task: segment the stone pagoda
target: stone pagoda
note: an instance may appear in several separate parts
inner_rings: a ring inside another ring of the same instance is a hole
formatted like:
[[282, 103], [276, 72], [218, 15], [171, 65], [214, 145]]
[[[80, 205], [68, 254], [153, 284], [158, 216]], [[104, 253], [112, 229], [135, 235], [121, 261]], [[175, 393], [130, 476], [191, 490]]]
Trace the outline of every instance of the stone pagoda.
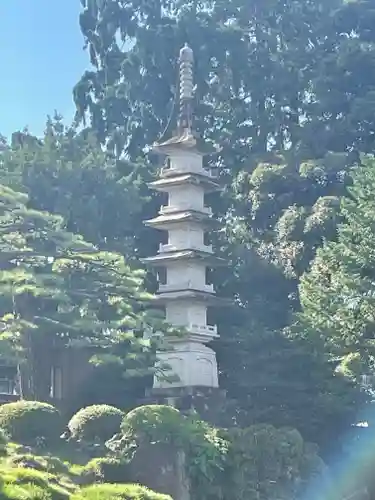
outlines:
[[144, 259], [145, 263], [165, 270], [165, 280], [159, 280], [159, 287], [156, 299], [165, 309], [167, 322], [177, 327], [183, 327], [188, 335], [170, 340], [171, 350], [159, 353], [160, 363], [169, 365], [176, 381], [154, 376], [154, 390], [162, 390], [174, 388], [218, 388], [218, 372], [215, 352], [206, 345], [218, 337], [217, 325], [207, 324], [207, 307], [218, 305], [220, 299], [216, 297], [213, 285], [207, 283], [207, 270], [224, 262], [213, 255], [212, 245], [206, 243], [206, 237], [215, 225], [211, 208], [205, 205], [205, 194], [220, 189], [218, 181], [203, 165], [204, 153], [198, 148], [193, 129], [193, 51], [186, 45], [180, 51], [179, 65], [180, 69], [180, 87], [179, 92], [180, 106], [177, 133], [168, 140], [154, 144], [153, 151], [166, 159], [159, 178], [150, 184], [150, 188], [168, 194], [168, 204], [161, 207], [157, 217], [144, 223], [148, 226], [168, 232], [168, 242], [160, 245], [157, 255]]

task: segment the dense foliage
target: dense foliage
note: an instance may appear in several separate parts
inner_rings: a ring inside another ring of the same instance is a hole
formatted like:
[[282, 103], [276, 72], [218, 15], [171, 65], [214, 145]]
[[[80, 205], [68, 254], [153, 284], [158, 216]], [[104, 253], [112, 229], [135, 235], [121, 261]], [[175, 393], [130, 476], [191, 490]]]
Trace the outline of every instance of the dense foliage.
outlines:
[[68, 424], [68, 427], [72, 438], [76, 440], [105, 442], [120, 430], [120, 425], [123, 418], [123, 412], [117, 408], [107, 405], [93, 405], [81, 409], [72, 417]]
[[[23, 499], [36, 498], [56, 500], [87, 498], [164, 499], [171, 498], [131, 483], [138, 482], [140, 476], [147, 485], [154, 484], [160, 475], [168, 474], [173, 478], [186, 474], [190, 494], [203, 500], [219, 499], [223, 500], [299, 498], [306, 489], [309, 479], [315, 478], [321, 483], [327, 480], [326, 468], [319, 456], [315, 446], [305, 443], [298, 431], [290, 429], [277, 429], [268, 425], [253, 426], [247, 429], [234, 428], [225, 430], [213, 427], [199, 419], [196, 414], [184, 415], [172, 407], [160, 405], [151, 405], [136, 408], [124, 416], [121, 431], [103, 447], [96, 449], [87, 445], [96, 445], [96, 436], [87, 437], [84, 449], [78, 441], [61, 438], [60, 443], [55, 440], [47, 442], [37, 441], [41, 431], [34, 426], [27, 427], [30, 445], [26, 446], [4, 439], [2, 455], [0, 459], [0, 481], [2, 498]], [[154, 452], [159, 449], [164, 451], [163, 459]], [[165, 457], [170, 465], [164, 470], [163, 461]], [[93, 458], [99, 450], [101, 456]], [[29, 426], [29, 421], [24, 420], [25, 426]], [[32, 403], [43, 407], [44, 403]]]
[[[17, 500], [55, 500], [111, 498], [122, 498], [128, 500], [171, 500], [170, 496], [157, 493], [137, 484], [133, 484], [124, 474], [124, 468], [120, 471], [119, 460], [109, 455], [101, 458], [92, 459], [86, 464], [90, 456], [80, 452], [75, 442], [62, 441], [58, 442], [58, 435], [54, 434], [56, 439], [41, 442], [40, 437], [47, 435], [40, 430], [43, 424], [48, 427], [50, 435], [54, 430], [57, 434], [60, 430], [57, 425], [51, 427], [51, 422], [45, 418], [45, 413], [53, 407], [44, 403], [36, 402], [27, 402], [29, 409], [28, 418], [19, 418], [17, 422], [17, 434], [21, 437], [28, 436], [28, 446], [9, 441], [2, 432], [1, 437], [0, 480], [0, 495], [2, 499]], [[36, 416], [39, 416], [40, 426], [36, 426]], [[6, 430], [12, 431], [16, 428], [9, 425]], [[6, 418], [2, 418], [2, 424], [7, 424]], [[33, 418], [29, 418], [35, 408]], [[10, 405], [4, 405], [1, 409], [7, 406], [10, 411]], [[12, 437], [17, 439], [14, 432]], [[116, 470], [117, 478], [113, 475]]]
[[4, 404], [0, 406], [0, 426], [11, 439], [23, 444], [35, 444], [37, 440], [49, 442], [57, 441], [59, 436], [63, 429], [62, 418], [59, 411], [52, 405], [35, 401], [20, 401], [12, 403]]
[[121, 425], [121, 430], [126, 439], [129, 436], [136, 436], [141, 443], [144, 440], [152, 440], [157, 434], [159, 440], [163, 440], [167, 442], [171, 440], [182, 440], [183, 436], [181, 435], [182, 423], [182, 417], [180, 412], [176, 409], [170, 406], [160, 405], [148, 405], [139, 407], [133, 410], [125, 415]]
[[174, 408], [157, 405], [152, 405], [137, 408], [125, 416], [122, 425], [122, 436], [115, 437], [108, 445], [118, 457], [130, 459], [146, 446], [167, 445], [178, 451], [182, 450], [186, 457], [192, 496], [198, 496], [203, 500], [214, 498], [226, 500], [232, 499], [247, 499], [299, 498], [309, 482], [315, 476], [320, 477], [320, 481], [327, 480], [325, 466], [317, 453], [316, 447], [305, 443], [298, 431], [290, 429], [277, 429], [269, 425], [255, 425], [245, 429], [222, 430], [212, 427], [193, 414], [184, 416]]
[[341, 211], [342, 221], [337, 230], [337, 239], [324, 245], [318, 252], [309, 272], [301, 279], [300, 290], [302, 309], [300, 317], [302, 331], [318, 349], [326, 353], [339, 363], [339, 369], [358, 381], [362, 375], [373, 373], [375, 356], [373, 333], [375, 312], [373, 276], [375, 265], [372, 249], [375, 243], [375, 231], [373, 221], [375, 206], [373, 194], [375, 190], [375, 161], [373, 157], [363, 158], [363, 164], [353, 171], [353, 184], [341, 201]]
[[115, 483], [131, 482], [131, 475], [129, 469], [128, 462], [115, 457], [110, 456], [108, 457], [102, 457], [94, 458], [87, 463], [81, 473], [81, 480], [82, 484], [91, 484], [96, 482]]
[[135, 227], [140, 225], [144, 205], [147, 201], [141, 175], [142, 165], [129, 165], [110, 158], [101, 150], [93, 134], [78, 133], [73, 129], [63, 125], [61, 117], [56, 116], [48, 119], [43, 140], [38, 140], [27, 131], [13, 134], [9, 147], [3, 150], [2, 159], [1, 181], [16, 190], [27, 192], [33, 208], [61, 215], [68, 231], [79, 234], [86, 240], [103, 249], [120, 252], [128, 258], [133, 258], [138, 244], [133, 237]]
[[103, 361], [120, 364], [124, 370], [142, 375], [153, 365], [155, 348], [153, 340], [146, 342], [139, 335], [147, 328], [167, 331], [162, 322], [145, 307], [151, 297], [143, 288], [143, 272], [129, 267], [119, 253], [98, 250], [94, 245], [67, 231], [61, 217], [29, 208], [27, 196], [4, 186], [0, 186], [0, 243], [2, 254], [0, 265], [0, 287], [3, 295], [0, 307], [2, 326], [0, 340], [3, 344], [3, 351], [21, 363], [21, 392], [24, 397], [46, 399], [50, 396], [51, 372], [54, 353], [65, 346], [95, 348], [97, 364]]

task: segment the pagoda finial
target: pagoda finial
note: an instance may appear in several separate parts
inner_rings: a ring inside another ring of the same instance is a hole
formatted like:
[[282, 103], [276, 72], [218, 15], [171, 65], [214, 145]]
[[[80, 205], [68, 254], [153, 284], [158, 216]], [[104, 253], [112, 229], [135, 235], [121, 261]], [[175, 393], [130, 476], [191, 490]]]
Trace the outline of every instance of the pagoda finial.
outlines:
[[180, 50], [179, 61], [179, 72], [180, 76], [179, 89], [180, 110], [179, 112], [178, 127], [180, 135], [185, 130], [191, 131], [192, 127], [193, 109], [192, 103], [193, 101], [193, 73], [194, 55], [192, 49], [187, 44]]

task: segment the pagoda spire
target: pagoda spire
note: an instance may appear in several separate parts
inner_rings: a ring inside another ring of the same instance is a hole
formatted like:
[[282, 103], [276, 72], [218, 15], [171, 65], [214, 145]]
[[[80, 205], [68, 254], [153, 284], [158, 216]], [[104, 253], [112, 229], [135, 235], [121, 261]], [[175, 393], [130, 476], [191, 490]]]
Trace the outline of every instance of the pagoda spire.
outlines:
[[193, 96], [194, 92], [193, 81], [193, 73], [194, 57], [193, 50], [187, 44], [180, 50], [179, 61], [179, 105], [178, 130], [180, 136], [185, 130], [192, 131], [193, 125]]

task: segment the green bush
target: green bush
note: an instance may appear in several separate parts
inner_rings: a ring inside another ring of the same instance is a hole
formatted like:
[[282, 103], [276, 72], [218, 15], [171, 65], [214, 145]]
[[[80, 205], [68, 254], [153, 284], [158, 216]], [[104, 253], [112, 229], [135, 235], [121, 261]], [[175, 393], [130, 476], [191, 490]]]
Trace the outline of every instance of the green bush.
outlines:
[[128, 413], [124, 418], [121, 425], [121, 430], [124, 436], [130, 436], [139, 440], [147, 439], [148, 440], [155, 440], [166, 443], [173, 442], [176, 437], [180, 437], [184, 429], [184, 417], [178, 410], [173, 407], [165, 405], [145, 405], [137, 408]]
[[83, 488], [71, 497], [71, 500], [111, 500], [115, 499], [128, 500], [172, 500], [170, 496], [157, 493], [150, 490], [142, 486], [129, 484], [130, 485], [114, 484], [97, 484], [99, 485], [94, 485]]
[[34, 444], [40, 439], [44, 439], [48, 442], [59, 439], [62, 429], [62, 421], [59, 411], [53, 406], [46, 403], [31, 401], [19, 401], [17, 402], [5, 404], [0, 406], [0, 426], [11, 439], [22, 444]]
[[[256, 424], [244, 429], [238, 428], [227, 429], [225, 433], [230, 445], [224, 464], [224, 474], [219, 474], [217, 478], [221, 481], [225, 497], [233, 495], [234, 498], [259, 498], [266, 490], [268, 498], [279, 498], [298, 499], [304, 497], [304, 489], [310, 482], [312, 478], [319, 479], [320, 486], [324, 488], [327, 478], [327, 469], [323, 462], [317, 454], [317, 447], [306, 444], [297, 429], [281, 428], [276, 428], [268, 424]], [[339, 494], [336, 498], [345, 498]]]
[[121, 422], [123, 418], [123, 412], [115, 407], [107, 405], [92, 405], [78, 411], [71, 419], [68, 425], [71, 435], [74, 439], [89, 442], [105, 442], [120, 430]]
[[131, 481], [127, 462], [115, 458], [107, 457], [102, 458], [96, 458], [91, 460], [84, 468], [81, 473], [81, 478], [84, 480], [80, 483], [89, 484], [96, 482], [115, 483], [125, 483]]

